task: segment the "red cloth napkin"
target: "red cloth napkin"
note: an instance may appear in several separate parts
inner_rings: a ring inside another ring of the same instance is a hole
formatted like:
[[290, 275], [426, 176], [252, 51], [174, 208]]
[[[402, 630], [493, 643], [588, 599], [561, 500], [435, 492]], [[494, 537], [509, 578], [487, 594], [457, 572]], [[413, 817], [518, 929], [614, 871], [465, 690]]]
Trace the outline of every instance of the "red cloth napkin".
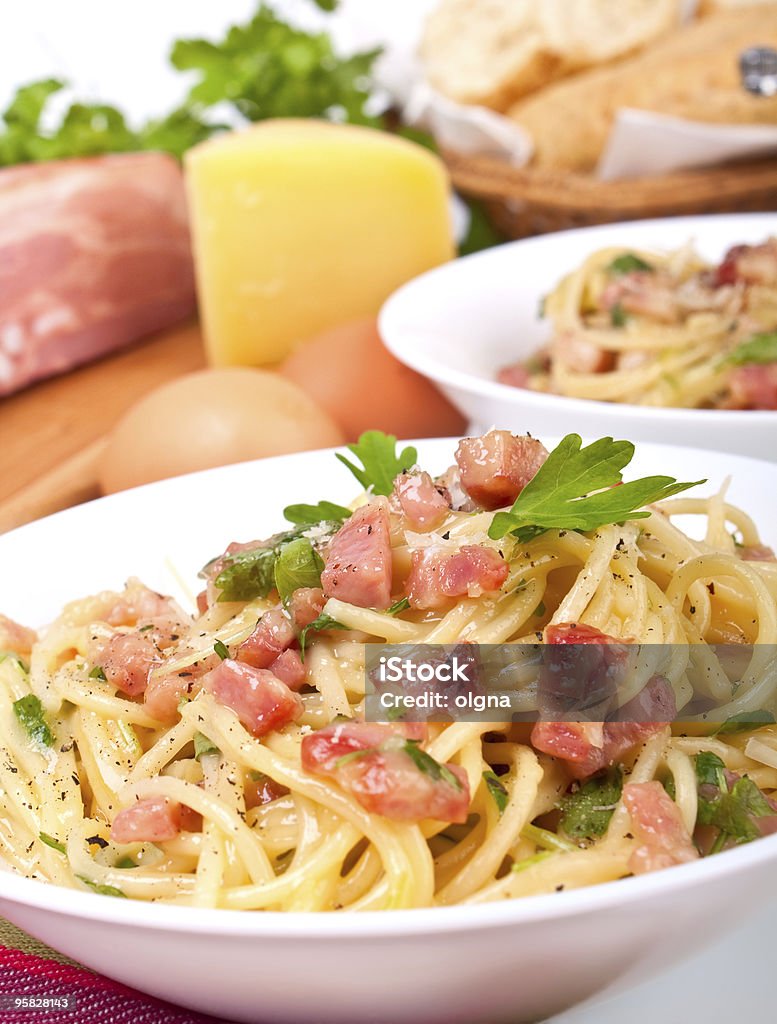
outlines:
[[0, 948], [0, 1001], [10, 996], [69, 997], [75, 1004], [73, 1010], [34, 1008], [14, 1010], [5, 1005], [0, 1006], [0, 1024], [113, 1024], [224, 1024], [212, 1017], [175, 1007], [78, 966], [66, 964], [11, 948]]

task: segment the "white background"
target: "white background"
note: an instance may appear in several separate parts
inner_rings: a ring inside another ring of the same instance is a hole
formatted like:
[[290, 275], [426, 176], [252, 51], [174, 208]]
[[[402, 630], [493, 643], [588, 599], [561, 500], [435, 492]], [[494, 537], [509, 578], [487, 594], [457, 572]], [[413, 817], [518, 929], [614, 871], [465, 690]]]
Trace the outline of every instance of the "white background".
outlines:
[[[170, 110], [186, 93], [187, 79], [169, 67], [167, 57], [173, 38], [202, 36], [217, 39], [229, 24], [249, 18], [257, 6], [254, 0], [27, 0], [6, 2], [0, 8], [0, 110], [20, 84], [42, 77], [65, 77], [73, 81], [76, 98], [115, 103], [135, 121]], [[721, 940], [711, 953], [600, 1007], [564, 1014], [557, 1024], [656, 1024], [723, 1023], [746, 1015], [765, 1021], [772, 1019], [774, 911], [768, 910], [746, 928]], [[344, 0], [335, 36], [343, 49], [366, 46], [388, 40], [401, 51], [401, 60], [389, 64], [385, 73], [398, 88], [407, 72], [406, 56], [413, 51], [424, 11], [431, 7], [435, 0]], [[306, 0], [277, 0], [275, 5], [303, 20], [310, 17]]]

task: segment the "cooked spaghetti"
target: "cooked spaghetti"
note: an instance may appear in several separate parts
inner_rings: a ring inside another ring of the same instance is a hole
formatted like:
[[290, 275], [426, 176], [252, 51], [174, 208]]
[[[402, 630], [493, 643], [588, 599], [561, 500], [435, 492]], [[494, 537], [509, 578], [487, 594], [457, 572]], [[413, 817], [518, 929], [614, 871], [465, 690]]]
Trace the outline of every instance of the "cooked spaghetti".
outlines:
[[549, 344], [529, 360], [503, 369], [498, 378], [502, 383], [571, 397], [663, 407], [777, 410], [777, 238], [758, 246], [735, 246], [717, 267], [703, 262], [689, 246], [675, 252], [661, 253], [613, 248], [595, 252], [577, 269], [565, 277], [544, 302], [544, 311], [553, 328]]
[[[724, 497], [673, 497], [690, 486], [663, 476], [619, 483], [634, 447], [605, 438], [586, 448], [571, 434], [550, 454], [534, 439], [494, 431], [458, 445], [456, 465], [436, 480], [415, 466], [416, 452], [372, 431], [352, 448], [363, 464], [350, 466], [366, 490], [350, 509], [325, 501], [285, 509], [291, 528], [265, 541], [234, 545], [202, 570], [206, 583], [194, 616], [133, 580], [123, 590], [75, 601], [39, 636], [7, 619], [1, 622], [6, 655], [0, 664], [0, 854], [21, 875], [114, 896], [184, 905], [250, 910], [367, 910], [483, 902], [584, 886], [690, 861], [776, 829], [777, 727], [766, 709], [777, 686], [777, 667], [759, 663], [761, 645], [777, 643], [777, 563], [748, 517]], [[367, 642], [534, 644], [671, 643], [674, 658], [662, 677], [635, 674], [621, 700], [642, 702], [644, 722], [430, 723], [364, 721], [364, 646]], [[681, 712], [689, 700], [688, 651], [709, 650], [707, 687], [727, 725], [715, 733], [700, 720], [671, 727], [649, 720], [659, 698]], [[760, 689], [732, 686], [708, 645], [718, 642], [753, 644], [742, 678], [758, 678]], [[691, 540], [672, 520], [690, 514], [706, 518], [706, 538]]]

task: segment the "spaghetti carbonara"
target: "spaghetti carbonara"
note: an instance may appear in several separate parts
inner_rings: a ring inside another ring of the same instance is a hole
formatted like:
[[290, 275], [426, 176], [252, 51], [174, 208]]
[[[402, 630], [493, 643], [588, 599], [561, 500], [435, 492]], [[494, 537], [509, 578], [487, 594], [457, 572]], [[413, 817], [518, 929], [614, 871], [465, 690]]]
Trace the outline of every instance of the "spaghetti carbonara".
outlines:
[[[250, 910], [366, 910], [484, 902], [579, 887], [690, 861], [776, 830], [777, 728], [769, 709], [777, 677], [761, 651], [777, 641], [777, 564], [749, 518], [719, 495], [678, 497], [688, 486], [663, 476], [620, 482], [634, 447], [608, 438], [585, 447], [571, 434], [551, 454], [535, 439], [494, 431], [459, 443], [455, 465], [436, 479], [416, 466], [416, 452], [375, 431], [364, 435], [346, 460], [365, 491], [349, 508], [328, 501], [287, 507], [288, 529], [266, 540], [234, 544], [206, 566], [195, 615], [132, 579], [122, 591], [75, 600], [40, 634], [3, 618], [0, 671], [0, 856], [19, 874], [111, 896], [184, 905]], [[595, 652], [602, 663], [635, 642], [671, 646], [672, 658], [659, 676], [648, 668], [628, 679], [619, 721], [427, 722], [364, 720], [364, 644], [565, 644]], [[718, 706], [719, 727], [697, 719], [669, 726], [690, 702], [689, 651], [706, 657], [705, 695]], [[715, 656], [714, 643], [738, 644], [748, 655], [735, 684]], [[690, 539], [672, 520], [690, 514], [707, 520], [704, 540]]]
[[777, 240], [771, 239], [762, 245], [733, 247], [717, 267], [703, 262], [689, 246], [675, 252], [661, 253], [613, 248], [597, 251], [563, 280], [544, 302], [544, 312], [552, 324], [552, 338], [547, 346], [528, 361], [504, 368], [497, 377], [502, 383], [571, 397], [663, 407], [777, 410]]

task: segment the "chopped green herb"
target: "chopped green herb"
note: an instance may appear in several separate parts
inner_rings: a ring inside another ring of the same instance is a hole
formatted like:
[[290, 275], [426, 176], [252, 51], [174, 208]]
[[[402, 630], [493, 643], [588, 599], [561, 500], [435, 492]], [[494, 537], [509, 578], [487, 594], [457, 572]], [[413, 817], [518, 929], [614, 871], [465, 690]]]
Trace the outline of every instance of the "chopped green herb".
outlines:
[[515, 863], [511, 867], [511, 872], [518, 873], [527, 869], [545, 860], [550, 857], [555, 855], [556, 851], [544, 850]]
[[764, 364], [777, 363], [777, 332], [757, 334], [741, 344], [728, 356], [723, 361], [723, 365], [731, 365], [735, 366], [751, 364]]
[[97, 679], [103, 681], [108, 681], [103, 667], [99, 665], [95, 665], [89, 672], [89, 678]]
[[119, 889], [109, 885], [97, 883], [82, 875], [76, 875], [77, 878], [94, 892], [101, 895], [122, 898], [127, 898], [125, 894]]
[[207, 736], [197, 730], [194, 735], [193, 740], [195, 755], [195, 759], [199, 761], [204, 756], [221, 753], [219, 749]]
[[724, 735], [753, 730], [762, 726], [775, 723], [775, 717], [771, 712], [764, 710], [753, 710], [739, 713], [729, 718], [716, 729], [713, 735]]
[[534, 612], [534, 617], [540, 617], [546, 614], [546, 608], [545, 603], [541, 601], [537, 606]]
[[361, 464], [361, 469], [338, 452], [335, 456], [350, 470], [365, 490], [371, 489], [373, 493], [386, 496], [392, 494], [394, 481], [399, 474], [411, 468], [417, 462], [417, 450], [413, 447], [406, 447], [397, 455], [396, 449], [397, 439], [394, 435], [389, 435], [373, 429], [362, 434], [357, 443], [348, 446], [349, 450], [355, 455]]
[[622, 483], [622, 469], [632, 461], [635, 449], [631, 442], [602, 438], [583, 448], [580, 435], [570, 433], [556, 447], [536, 474], [519, 495], [510, 511], [495, 513], [488, 535], [495, 540], [513, 532], [522, 543], [550, 529], [590, 531], [608, 524], [649, 517], [650, 512], [642, 510], [645, 505], [660, 501], [705, 481], [681, 483], [669, 476], [653, 476]]
[[642, 271], [649, 272], [654, 270], [653, 266], [632, 252], [627, 252], [615, 258], [606, 268], [607, 272], [612, 275], [623, 275], [638, 271]]
[[522, 837], [546, 850], [554, 852], [571, 852], [579, 850], [579, 847], [562, 836], [533, 824], [526, 824], [520, 832]]
[[325, 613], [322, 612], [315, 620], [303, 628], [299, 635], [300, 655], [303, 661], [308, 640], [308, 634], [312, 632], [318, 632], [333, 629], [347, 629], [349, 628]]
[[150, 623], [138, 628], [138, 633], [144, 633], [150, 631], [155, 627]]
[[354, 750], [340, 757], [335, 761], [333, 766], [335, 770], [356, 760], [360, 759], [369, 754], [374, 753], [374, 748], [367, 748], [369, 749]]
[[118, 860], [114, 866], [116, 869], [120, 869], [122, 870], [134, 868], [138, 866], [134, 860], [131, 857], [125, 856]]
[[66, 849], [65, 844], [44, 832], [39, 832], [39, 838], [41, 842], [62, 854], [66, 854]]
[[566, 835], [576, 839], [593, 839], [601, 836], [606, 832], [615, 807], [620, 799], [623, 783], [622, 772], [617, 767], [601, 775], [595, 776], [587, 781], [575, 792], [565, 795], [560, 802], [561, 816], [560, 825]]
[[497, 775], [491, 770], [487, 770], [482, 773], [482, 777], [487, 787], [488, 791], [492, 797], [498, 809], [500, 815], [503, 813], [508, 803], [509, 795], [508, 791]]
[[0, 651], [0, 663], [9, 660], [15, 662], [20, 669], [25, 673], [29, 671], [29, 667], [17, 653], [12, 651]]
[[328, 501], [320, 501], [317, 505], [301, 504], [289, 505], [283, 510], [284, 517], [290, 522], [297, 525], [316, 525], [322, 522], [336, 522], [341, 523], [351, 516], [351, 511], [347, 508]]
[[41, 745], [49, 747], [53, 746], [54, 738], [45, 717], [40, 699], [32, 694], [28, 694], [14, 702], [13, 707], [17, 719], [26, 730], [32, 740]]
[[276, 550], [272, 547], [260, 547], [247, 551], [238, 552], [225, 558], [225, 564], [215, 579], [215, 584], [219, 591], [219, 602], [250, 600], [257, 597], [267, 597], [274, 585], [274, 570], [276, 558]]
[[217, 639], [214, 644], [214, 652], [218, 655], [221, 660], [227, 660], [229, 657], [229, 651], [226, 645], [222, 641]]
[[122, 737], [129, 752], [134, 756], [140, 756], [143, 752], [139, 739], [132, 725], [122, 719], [116, 718], [116, 724], [117, 728]]
[[421, 748], [418, 741], [408, 739], [403, 741], [400, 747], [412, 759], [419, 770], [430, 777], [435, 781], [443, 781], [457, 790], [462, 791], [462, 784], [453, 772], [445, 765], [438, 762], [429, 754]]
[[629, 318], [628, 314], [620, 302], [616, 302], [610, 309], [610, 316], [611, 322], [614, 327], [621, 328], [625, 326]]
[[315, 550], [310, 540], [301, 537], [293, 540], [281, 547], [275, 563], [274, 572], [275, 586], [283, 603], [287, 604], [294, 591], [300, 588], [315, 588], [321, 585], [321, 573], [324, 567], [324, 562]]
[[774, 809], [754, 782], [746, 776], [737, 779], [729, 790], [726, 779], [725, 766], [722, 760], [710, 752], [703, 752], [695, 757], [695, 767], [700, 786], [698, 802], [697, 823], [712, 826], [720, 831], [710, 852], [718, 852], [728, 840], [738, 845], [759, 838], [762, 834], [756, 819], [776, 814]]
[[704, 751], [695, 756], [695, 770], [699, 784], [704, 784], [719, 787], [725, 791], [726, 787], [725, 776], [725, 764], [715, 753]]
[[394, 616], [410, 608], [410, 604], [409, 599], [405, 597], [392, 604], [387, 610], [387, 614]]

